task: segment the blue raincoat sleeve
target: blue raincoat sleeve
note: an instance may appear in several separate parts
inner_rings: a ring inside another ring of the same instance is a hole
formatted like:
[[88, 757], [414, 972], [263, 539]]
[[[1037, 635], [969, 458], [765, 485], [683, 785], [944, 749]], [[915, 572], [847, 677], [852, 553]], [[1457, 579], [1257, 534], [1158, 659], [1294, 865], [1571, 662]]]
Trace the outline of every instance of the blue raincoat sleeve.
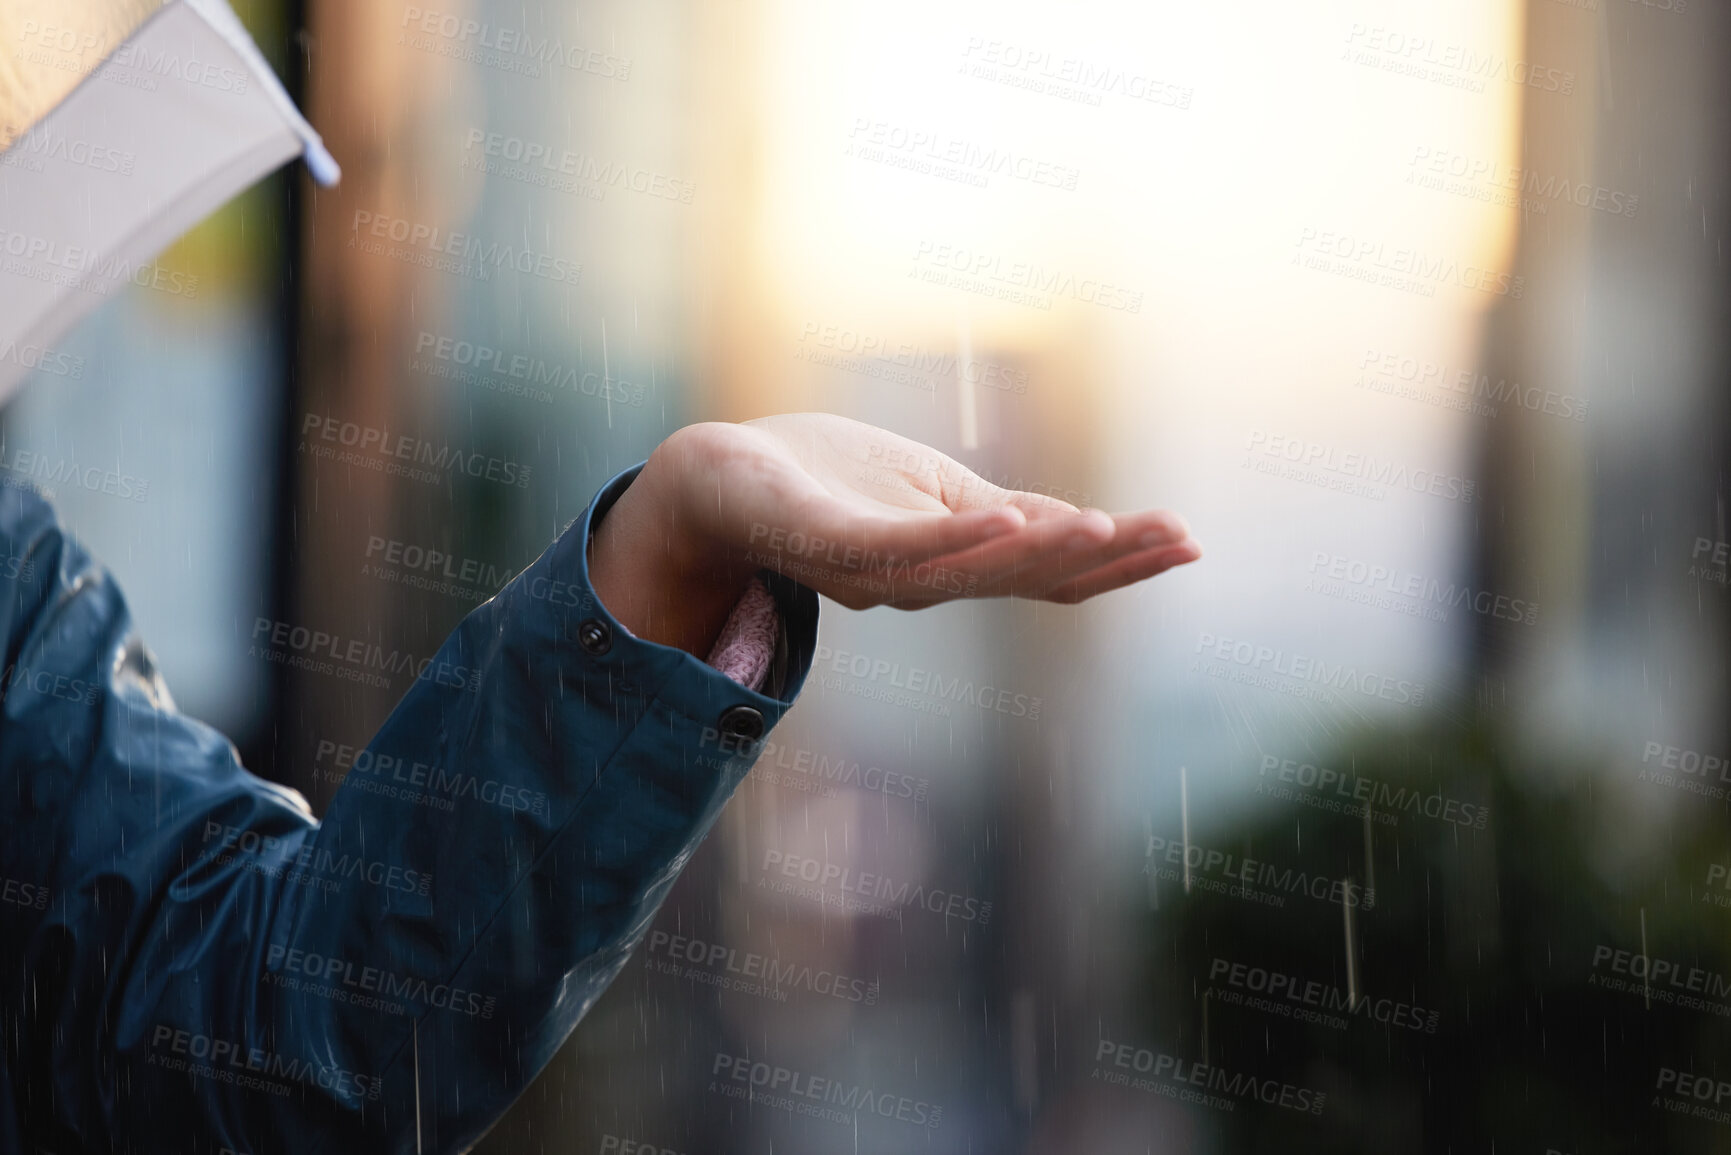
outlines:
[[60, 529], [45, 502], [24, 488], [0, 488], [0, 628], [5, 643], [0, 755], [0, 1150], [234, 1152], [446, 1152], [470, 1146], [536, 1076], [625, 962], [690, 856], [804, 680], [816, 631], [816, 595], [775, 579], [786, 647], [779, 697], [749, 691], [682, 651], [631, 638], [593, 597], [585, 556], [591, 525], [636, 475], [624, 472], [543, 556], [458, 626], [354, 764], [321, 823], [296, 793], [249, 775], [224, 737], [175, 711], [112, 578]]

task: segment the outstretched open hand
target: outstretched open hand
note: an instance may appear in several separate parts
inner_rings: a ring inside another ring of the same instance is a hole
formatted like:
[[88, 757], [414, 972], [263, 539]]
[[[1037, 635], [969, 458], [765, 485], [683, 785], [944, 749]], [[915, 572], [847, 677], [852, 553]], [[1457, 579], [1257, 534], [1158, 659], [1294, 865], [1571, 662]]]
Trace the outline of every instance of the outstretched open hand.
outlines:
[[793, 414], [739, 424], [707, 423], [685, 427], [667, 439], [599, 526], [593, 549], [592, 574], [597, 595], [633, 634], [703, 653], [752, 574], [766, 568], [782, 573], [853, 609], [886, 604], [913, 610], [962, 597], [1016, 596], [1072, 603], [1146, 579], [1201, 556], [1181, 517], [1159, 510], [1110, 515], [1037, 494], [1001, 489], [939, 452], [873, 426], [827, 414]]

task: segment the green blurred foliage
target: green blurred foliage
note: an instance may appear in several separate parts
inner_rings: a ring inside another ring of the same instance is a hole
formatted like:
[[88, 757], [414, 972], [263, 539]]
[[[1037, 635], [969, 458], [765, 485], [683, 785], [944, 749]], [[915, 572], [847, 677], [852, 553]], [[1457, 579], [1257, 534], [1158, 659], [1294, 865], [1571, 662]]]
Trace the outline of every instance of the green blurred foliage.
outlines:
[[[1330, 1097], [1320, 1118], [1248, 1102], [1207, 1122], [1232, 1152], [1565, 1152], [1569, 1153], [1731, 1151], [1731, 1126], [1667, 1111], [1656, 1084], [1663, 1067], [1731, 1080], [1731, 997], [1714, 1010], [1680, 1007], [1692, 969], [1731, 986], [1731, 916], [1706, 885], [1710, 866], [1727, 864], [1728, 803], [1672, 794], [1606, 753], [1510, 756], [1514, 744], [1491, 717], [1466, 723], [1362, 733], [1319, 761], [1411, 793], [1489, 802], [1486, 829], [1400, 812], [1394, 824], [1320, 811], [1311, 803], [1285, 798], [1233, 829], [1197, 837], [1206, 847], [1336, 878], [1375, 879], [1374, 905], [1353, 910], [1354, 957], [1348, 973], [1346, 914], [1338, 903], [1290, 896], [1281, 908], [1166, 882], [1147, 914], [1145, 1040], [1159, 1040], [1167, 1052], [1323, 1091]], [[1216, 960], [1240, 963], [1361, 997], [1344, 1030], [1237, 1004]], [[1399, 1004], [1435, 1015], [1435, 1032], [1376, 1020]], [[1635, 978], [1644, 951], [1652, 967], [1671, 961], [1679, 975]], [[1606, 954], [1625, 951], [1620, 968]]]

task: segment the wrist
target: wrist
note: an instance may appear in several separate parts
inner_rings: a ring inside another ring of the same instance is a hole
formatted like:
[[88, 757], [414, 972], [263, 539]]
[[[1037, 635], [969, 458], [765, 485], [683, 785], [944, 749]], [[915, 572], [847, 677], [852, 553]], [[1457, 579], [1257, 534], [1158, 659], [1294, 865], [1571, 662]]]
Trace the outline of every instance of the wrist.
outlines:
[[595, 528], [588, 547], [591, 581], [597, 596], [610, 613], [637, 638], [683, 649], [705, 659], [755, 571], [737, 552], [710, 538], [682, 506], [675, 467], [659, 449]]

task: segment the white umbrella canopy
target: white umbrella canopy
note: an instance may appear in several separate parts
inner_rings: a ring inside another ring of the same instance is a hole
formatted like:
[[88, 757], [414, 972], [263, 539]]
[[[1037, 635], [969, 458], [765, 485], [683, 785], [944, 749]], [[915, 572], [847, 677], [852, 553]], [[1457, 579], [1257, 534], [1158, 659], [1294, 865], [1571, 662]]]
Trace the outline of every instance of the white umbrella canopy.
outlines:
[[52, 346], [87, 312], [131, 283], [148, 284], [169, 275], [150, 260], [188, 228], [247, 186], [296, 156], [304, 156], [315, 179], [334, 184], [339, 170], [224, 0], [0, 0], [0, 402], [5, 400], [31, 370], [56, 354]]

